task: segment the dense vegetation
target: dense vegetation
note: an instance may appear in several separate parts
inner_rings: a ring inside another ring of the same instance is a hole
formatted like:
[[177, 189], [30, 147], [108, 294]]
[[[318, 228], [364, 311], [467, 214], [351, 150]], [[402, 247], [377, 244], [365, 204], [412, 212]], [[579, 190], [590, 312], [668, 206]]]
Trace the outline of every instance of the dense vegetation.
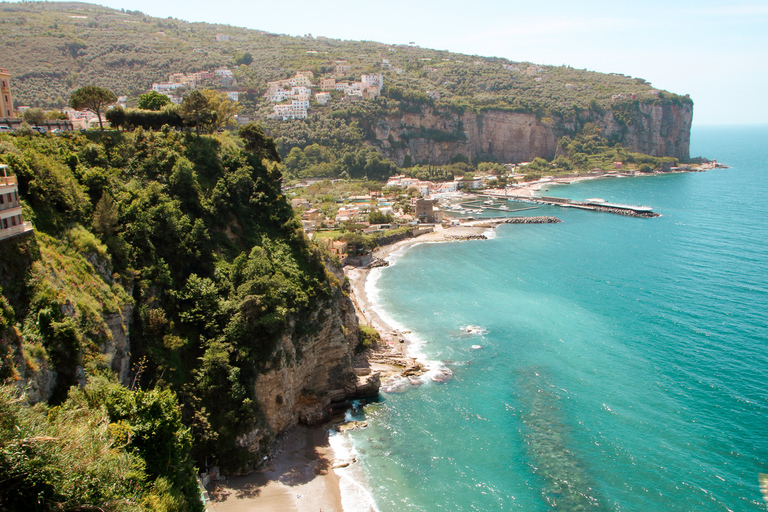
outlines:
[[[258, 373], [283, 362], [271, 358], [276, 341], [290, 323], [293, 329], [308, 333], [315, 327], [303, 312], [342, 292], [329, 280], [322, 253], [308, 241], [281, 191], [281, 178], [275, 145], [256, 125], [241, 127], [239, 138], [226, 133], [217, 137], [170, 130], [51, 135], [1, 135], [0, 158], [17, 176], [26, 219], [35, 222], [35, 237], [4, 242], [0, 274], [0, 378], [13, 382], [50, 369], [59, 372], [48, 409], [21, 409], [10, 390], [4, 390], [0, 429], [0, 468], [5, 489], [11, 489], [4, 475], [12, 475], [27, 499], [38, 495], [41, 510], [75, 509], [74, 502], [118, 510], [117, 497], [141, 509], [164, 510], [160, 502], [181, 503], [175, 510], [196, 510], [195, 467], [203, 467], [206, 458], [230, 470], [248, 465], [253, 454], [236, 447], [237, 437], [258, 427], [268, 430], [250, 384]], [[61, 475], [61, 464], [87, 464], [93, 453], [73, 451], [66, 436], [95, 427], [90, 444], [94, 450], [117, 450], [114, 460], [106, 459], [92, 472], [112, 472], [103, 495], [88, 496], [85, 482], [70, 489], [72, 475]], [[107, 323], [116, 318], [131, 329], [131, 389], [120, 386], [103, 350], [112, 338]], [[13, 506], [13, 496], [0, 490], [0, 505]], [[69, 390], [86, 379], [90, 384], [82, 391]], [[168, 442], [170, 451], [156, 450]]]

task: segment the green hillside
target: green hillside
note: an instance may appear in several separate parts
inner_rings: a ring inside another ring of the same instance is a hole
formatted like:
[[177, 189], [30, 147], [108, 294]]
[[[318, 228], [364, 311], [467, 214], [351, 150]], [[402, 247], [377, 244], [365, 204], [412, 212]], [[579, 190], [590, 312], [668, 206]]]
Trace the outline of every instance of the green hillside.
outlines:
[[[294, 37], [229, 26], [185, 22], [176, 18], [158, 19], [133, 11], [119, 11], [90, 4], [57, 2], [0, 3], [1, 65], [11, 71], [17, 104], [47, 107], [63, 106], [72, 92], [80, 86], [93, 84], [108, 88], [117, 94], [134, 97], [148, 90], [153, 81], [167, 80], [169, 74], [178, 72], [211, 71], [220, 65], [234, 69], [239, 88], [246, 92], [245, 111], [257, 111], [267, 81], [286, 78], [301, 70], [310, 70], [318, 77], [331, 74], [337, 59], [351, 63], [351, 77], [370, 72], [383, 72], [390, 91], [385, 96], [394, 100], [428, 101], [427, 90], [440, 93], [438, 103], [463, 108], [503, 108], [549, 115], [566, 115], [597, 106], [610, 106], [613, 94], [638, 95], [643, 101], [659, 101], [651, 86], [642, 79], [575, 69], [565, 66], [539, 66], [496, 58], [466, 55], [420, 48], [371, 42], [342, 41], [320, 37]], [[661, 101], [690, 101], [668, 93]], [[253, 58], [249, 65], [237, 65], [246, 52]], [[225, 34], [230, 41], [215, 42], [215, 34]]]
[[[273, 143], [252, 126], [241, 129], [240, 136], [198, 136], [171, 131], [154, 132], [66, 134], [60, 136], [0, 135], [0, 160], [16, 175], [25, 218], [34, 222], [34, 236], [2, 240], [0, 266], [0, 383], [28, 384], [28, 396], [50, 401], [34, 410], [19, 409], [16, 390], [0, 388], [0, 470], [7, 485], [0, 492], [0, 509], [19, 510], [18, 503], [44, 503], [37, 510], [81, 510], [73, 505], [131, 499], [137, 507], [105, 507], [110, 510], [196, 510], [195, 467], [204, 468], [206, 457], [230, 471], [250, 466], [268, 449], [272, 436], [253, 390], [253, 381], [263, 370], [283, 364], [271, 358], [281, 336], [297, 336], [318, 331], [312, 311], [322, 310], [342, 295], [338, 280], [325, 269], [323, 254], [307, 240], [281, 190]], [[71, 450], [65, 442], [92, 421], [104, 427], [83, 453]], [[237, 437], [261, 428], [263, 440], [255, 454], [236, 445]], [[130, 354], [106, 356], [117, 335], [130, 332]], [[56, 475], [66, 463], [88, 466], [82, 486], [75, 483], [76, 472]], [[89, 466], [90, 450], [125, 450]], [[61, 443], [24, 444], [24, 439], [35, 436], [62, 439]], [[189, 507], [155, 507], [152, 500], [177, 499]], [[43, 385], [49, 377], [54, 385], [47, 398]], [[73, 414], [85, 423], [71, 424]]]

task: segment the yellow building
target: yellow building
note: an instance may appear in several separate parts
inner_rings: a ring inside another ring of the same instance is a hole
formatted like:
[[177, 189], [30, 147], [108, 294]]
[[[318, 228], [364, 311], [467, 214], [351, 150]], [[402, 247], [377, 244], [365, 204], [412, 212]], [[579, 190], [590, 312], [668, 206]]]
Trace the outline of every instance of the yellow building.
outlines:
[[13, 102], [10, 86], [10, 74], [8, 70], [0, 68], [0, 117], [13, 117], [14, 113]]

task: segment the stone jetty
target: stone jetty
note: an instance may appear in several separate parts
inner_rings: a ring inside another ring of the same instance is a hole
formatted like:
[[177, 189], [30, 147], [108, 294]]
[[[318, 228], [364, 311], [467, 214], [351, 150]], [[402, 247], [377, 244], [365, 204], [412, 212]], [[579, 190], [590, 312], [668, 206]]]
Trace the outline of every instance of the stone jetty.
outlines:
[[559, 218], [550, 216], [535, 216], [533, 217], [509, 217], [505, 219], [501, 219], [499, 223], [514, 224], [542, 224], [559, 223], [563, 222]]

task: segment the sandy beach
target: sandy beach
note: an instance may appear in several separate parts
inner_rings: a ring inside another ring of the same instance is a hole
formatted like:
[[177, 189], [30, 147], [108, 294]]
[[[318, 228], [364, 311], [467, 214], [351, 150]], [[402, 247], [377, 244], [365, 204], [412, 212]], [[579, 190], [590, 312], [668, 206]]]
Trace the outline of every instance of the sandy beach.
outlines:
[[[347, 267], [345, 273], [349, 280], [352, 293], [351, 295], [356, 307], [359, 321], [363, 324], [368, 325], [378, 330], [382, 337], [385, 347], [389, 347], [403, 353], [407, 352], [407, 344], [400, 343], [399, 333], [384, 321], [379, 313], [372, 305], [371, 301], [366, 292], [366, 282], [371, 269]], [[373, 253], [375, 257], [386, 260], [389, 255], [417, 244], [426, 243], [449, 242], [464, 237], [482, 235], [488, 227], [456, 226], [447, 228], [437, 225], [435, 231], [413, 238], [408, 238], [392, 244], [376, 248]]]
[[267, 470], [218, 482], [210, 492], [211, 502], [206, 510], [220, 512], [319, 512], [342, 512], [341, 496], [338, 477], [333, 470], [333, 452], [328, 441], [329, 430], [321, 428], [309, 428], [300, 426], [278, 437], [271, 465]]

